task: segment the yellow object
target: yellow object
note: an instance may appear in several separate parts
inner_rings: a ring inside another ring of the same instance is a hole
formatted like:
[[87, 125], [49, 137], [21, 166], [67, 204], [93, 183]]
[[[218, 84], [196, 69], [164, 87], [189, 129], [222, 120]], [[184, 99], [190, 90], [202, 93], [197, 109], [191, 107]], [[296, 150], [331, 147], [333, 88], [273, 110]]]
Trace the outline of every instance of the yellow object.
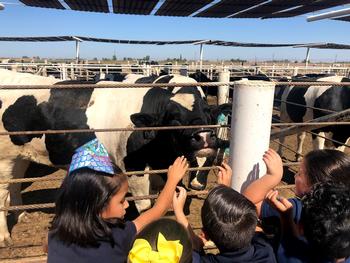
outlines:
[[130, 252], [128, 258], [130, 263], [179, 263], [182, 253], [183, 247], [179, 240], [173, 241], [167, 241], [163, 235], [159, 232], [157, 243], [157, 251], [153, 251], [151, 246], [147, 240], [143, 239], [136, 239]]

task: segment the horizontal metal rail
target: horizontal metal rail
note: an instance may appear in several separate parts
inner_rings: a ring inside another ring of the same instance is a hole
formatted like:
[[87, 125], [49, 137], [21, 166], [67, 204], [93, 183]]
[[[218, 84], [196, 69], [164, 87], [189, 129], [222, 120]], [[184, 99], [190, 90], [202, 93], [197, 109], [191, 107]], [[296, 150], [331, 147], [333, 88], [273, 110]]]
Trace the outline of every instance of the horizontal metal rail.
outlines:
[[[42, 204], [37, 204], [23, 205], [4, 207], [0, 207], [0, 211], [9, 211], [26, 210], [30, 210], [48, 208], [54, 208], [56, 204], [52, 203], [44, 203]], [[154, 199], [158, 198], [158, 194], [153, 194], [155, 195], [151, 195], [132, 197], [126, 197], [127, 202], [128, 201], [132, 201], [150, 199]], [[208, 190], [204, 190], [202, 191], [193, 191], [187, 192], [187, 196], [190, 197], [194, 196], [207, 195], [209, 191]], [[291, 189], [295, 187], [295, 185], [282, 185], [284, 186], [279, 186], [275, 187], [276, 190], [283, 189]]]
[[[50, 130], [26, 131], [4, 131], [0, 132], [0, 136], [6, 136], [4, 135], [15, 136], [25, 135], [42, 134], [59, 134], [72, 133], [76, 133], [113, 132], [136, 131], [148, 131], [171, 130], [187, 129], [210, 128], [230, 128], [230, 125], [187, 125], [183, 126], [166, 126], [144, 127], [134, 127], [124, 128], [92, 129], [72, 129]], [[328, 122], [324, 122], [294, 123], [272, 123], [271, 126], [315, 126], [344, 125], [350, 125], [350, 121], [348, 122]]]
[[[39, 89], [101, 89], [124, 88], [142, 88], [165, 87], [182, 87], [205, 86], [209, 87], [220, 86], [233, 86], [238, 83], [236, 81], [232, 82], [208, 82], [186, 83], [138, 83], [132, 84], [119, 82], [121, 83], [112, 82], [109, 84], [103, 84], [99, 85], [93, 84], [73, 84], [41, 85], [0, 85], [0, 90], [16, 90]], [[296, 87], [305, 85], [318, 87], [327, 86], [346, 86], [350, 85], [350, 82], [288, 82], [275, 82], [275, 85], [294, 86]]]
[[[23, 183], [34, 182], [55, 181], [63, 180], [65, 176], [64, 174], [64, 176], [44, 177], [21, 178], [14, 179], [0, 180], [0, 185], [2, 184]], [[168, 169], [158, 169], [160, 170], [136, 171], [131, 171], [123, 173], [129, 176], [135, 175], [154, 174], [167, 173]], [[187, 171], [208, 171], [212, 170], [216, 171], [218, 170], [217, 166], [209, 166], [205, 167], [202, 167], [190, 168], [189, 167]], [[294, 166], [299, 165], [299, 162], [287, 162], [282, 164], [284, 165], [282, 166]]]
[[325, 112], [333, 113], [337, 112], [337, 111], [326, 109], [319, 108], [317, 107], [309, 106], [293, 102], [292, 102], [278, 99], [274, 99], [274, 101], [276, 101], [288, 104], [297, 106], [305, 108], [311, 108], [309, 109], [319, 110]]
[[[287, 128], [276, 131], [271, 132], [270, 140], [271, 139], [277, 139], [277, 138], [291, 135], [306, 131], [310, 131], [316, 129], [322, 128], [331, 125], [331, 124], [324, 125], [317, 124], [319, 125], [303, 125], [297, 126], [293, 125], [292, 127]], [[324, 116], [319, 118], [314, 119], [308, 122], [309, 123], [325, 122], [344, 121], [350, 121], [350, 109], [349, 109], [342, 111]]]

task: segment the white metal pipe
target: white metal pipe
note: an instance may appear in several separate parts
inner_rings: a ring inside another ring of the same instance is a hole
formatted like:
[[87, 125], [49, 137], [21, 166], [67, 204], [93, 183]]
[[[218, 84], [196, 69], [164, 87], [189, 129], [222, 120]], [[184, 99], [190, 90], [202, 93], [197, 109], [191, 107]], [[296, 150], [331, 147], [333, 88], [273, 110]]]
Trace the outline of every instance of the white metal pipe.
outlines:
[[333, 18], [342, 16], [349, 15], [350, 13], [350, 8], [345, 8], [340, 10], [332, 11], [320, 14], [308, 17], [307, 16], [307, 21], [310, 22], [325, 19], [329, 18]]
[[76, 40], [76, 63], [79, 63], [79, 59], [80, 45], [80, 41]]
[[266, 174], [266, 167], [262, 159], [264, 153], [269, 147], [272, 113], [274, 93], [274, 84], [271, 82], [242, 80], [235, 83], [234, 90], [231, 125], [230, 164], [233, 170], [233, 176], [231, 185], [233, 189], [241, 192], [253, 181]]
[[203, 44], [200, 44], [200, 71], [202, 71], [203, 56]]
[[308, 67], [309, 60], [310, 58], [310, 47], [308, 47], [307, 50], [305, 62], [305, 67]]
[[[228, 103], [229, 99], [229, 87], [228, 85], [224, 85], [222, 86], [218, 86], [218, 92], [217, 96], [218, 104], [219, 105], [226, 103]], [[222, 71], [219, 74], [219, 82], [227, 82], [227, 84], [230, 80], [230, 72], [229, 72], [227, 67], [223, 67]]]

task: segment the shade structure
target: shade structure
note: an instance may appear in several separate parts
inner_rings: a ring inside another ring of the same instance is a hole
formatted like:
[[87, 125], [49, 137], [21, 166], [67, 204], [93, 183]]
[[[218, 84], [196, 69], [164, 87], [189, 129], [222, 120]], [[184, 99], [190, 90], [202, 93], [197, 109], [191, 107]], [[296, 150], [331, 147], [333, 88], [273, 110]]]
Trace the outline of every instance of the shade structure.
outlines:
[[349, 0], [255, 0], [223, 0], [219, 1], [209, 0], [113, 0], [111, 1], [103, 0], [20, 0], [24, 5], [32, 7], [63, 9], [67, 9], [67, 6], [70, 10], [108, 13], [142, 15], [194, 17], [219, 18], [281, 18], [292, 17], [339, 6], [349, 4]]

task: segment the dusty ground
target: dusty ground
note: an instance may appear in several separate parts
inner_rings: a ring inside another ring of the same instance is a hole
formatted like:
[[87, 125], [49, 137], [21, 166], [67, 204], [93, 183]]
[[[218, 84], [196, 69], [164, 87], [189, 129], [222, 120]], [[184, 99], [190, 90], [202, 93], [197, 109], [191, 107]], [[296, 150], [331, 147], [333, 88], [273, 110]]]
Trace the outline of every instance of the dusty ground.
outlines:
[[[11, 259], [17, 259], [25, 257], [31, 257], [44, 255], [42, 248], [42, 244], [45, 239], [48, 228], [53, 216], [53, 209], [47, 209], [45, 210], [36, 211], [31, 210], [27, 212], [20, 222], [15, 223], [11, 214], [9, 216], [12, 227], [11, 232], [13, 240], [13, 245], [6, 248], [0, 248], [0, 261], [2, 262]], [[22, 192], [23, 204], [44, 203], [54, 202], [56, 191], [60, 184], [60, 181], [50, 181], [46, 182], [34, 183], [31, 185], [23, 185], [24, 189]], [[200, 215], [200, 209], [202, 205], [204, 197], [200, 197], [196, 198], [193, 198], [190, 208], [189, 220], [197, 231], [201, 226]], [[292, 169], [298, 169], [296, 166], [291, 169], [286, 168], [284, 181], [287, 183], [293, 183]], [[36, 164], [28, 171], [28, 175], [33, 177], [37, 176], [42, 167], [38, 167]], [[286, 161], [294, 161], [294, 154], [288, 150], [284, 149], [284, 153], [283, 155]], [[296, 136], [291, 136], [285, 142], [293, 148], [295, 148]], [[211, 172], [209, 176], [209, 188], [213, 186], [216, 179], [214, 172]], [[62, 171], [57, 171], [46, 176], [52, 177], [65, 172]], [[305, 150], [310, 150], [310, 138], [307, 138]], [[282, 191], [284, 195], [289, 196], [293, 195], [293, 192], [289, 191]], [[276, 149], [277, 144], [272, 142], [270, 146]], [[47, 190], [40, 190], [44, 188], [50, 188]]]

